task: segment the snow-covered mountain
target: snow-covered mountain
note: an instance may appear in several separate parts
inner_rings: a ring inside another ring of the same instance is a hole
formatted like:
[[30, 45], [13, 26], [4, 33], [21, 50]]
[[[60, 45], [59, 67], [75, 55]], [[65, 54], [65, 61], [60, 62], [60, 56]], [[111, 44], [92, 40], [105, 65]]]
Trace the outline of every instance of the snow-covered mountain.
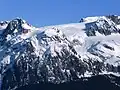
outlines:
[[99, 75], [110, 74], [120, 77], [120, 16], [112, 15], [110, 16], [102, 16], [82, 18], [79, 23], [66, 24], [62, 25], [50, 26], [45, 27], [37, 28], [27, 23], [26, 21], [19, 18], [9, 21], [4, 21], [0, 22], [0, 77], [1, 89], [4, 90], [15, 90], [15, 89], [26, 85], [35, 84], [42, 82], [48, 82], [56, 84], [72, 81], [75, 81], [80, 79], [84, 77], [90, 77]]

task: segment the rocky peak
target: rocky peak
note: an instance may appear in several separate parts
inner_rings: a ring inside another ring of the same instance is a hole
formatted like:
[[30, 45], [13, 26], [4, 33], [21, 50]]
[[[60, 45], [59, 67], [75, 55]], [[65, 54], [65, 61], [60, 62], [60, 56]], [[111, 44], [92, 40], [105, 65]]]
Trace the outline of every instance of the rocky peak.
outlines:
[[120, 16], [116, 15], [107, 15], [109, 16], [105, 16], [107, 17], [112, 20], [112, 21], [118, 25], [120, 24]]
[[120, 33], [120, 28], [117, 26], [119, 22], [119, 17], [118, 19], [119, 16], [112, 15], [110, 16], [105, 16], [91, 17], [83, 18], [79, 21], [82, 22], [84, 22], [86, 26], [86, 32], [87, 36], [96, 36], [97, 34], [95, 33], [99, 33], [105, 35], [111, 35], [113, 33]]

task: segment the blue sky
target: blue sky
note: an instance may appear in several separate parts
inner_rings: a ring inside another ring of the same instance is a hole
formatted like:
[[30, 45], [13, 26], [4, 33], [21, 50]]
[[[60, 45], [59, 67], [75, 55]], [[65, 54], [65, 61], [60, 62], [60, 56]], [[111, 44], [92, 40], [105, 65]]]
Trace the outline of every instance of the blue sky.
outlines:
[[17, 17], [20, 17], [24, 19], [30, 23], [31, 24], [35, 26], [41, 26], [52, 25], [59, 24], [72, 23], [77, 22], [81, 19], [79, 18], [90, 16], [97, 16], [104, 15], [115, 14], [119, 15], [120, 13], [120, 0], [0, 0], [0, 20], [9, 20], [13, 19]]

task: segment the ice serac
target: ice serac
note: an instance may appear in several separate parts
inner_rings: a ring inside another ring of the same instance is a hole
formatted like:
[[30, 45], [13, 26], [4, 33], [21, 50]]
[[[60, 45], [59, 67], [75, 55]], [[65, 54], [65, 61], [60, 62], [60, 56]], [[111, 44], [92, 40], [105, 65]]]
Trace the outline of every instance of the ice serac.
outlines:
[[15, 19], [11, 21], [3, 22], [0, 23], [0, 59], [0, 74], [1, 90], [14, 90], [23, 86], [27, 85], [36, 84], [42, 82], [48, 82], [56, 84], [78, 80], [84, 77], [90, 77], [94, 76], [108, 74], [106, 75], [112, 74], [119, 77], [120, 75], [120, 31], [119, 20], [120, 22], [119, 16], [114, 15], [112, 16], [107, 16], [89, 17], [81, 19], [79, 23], [68, 24], [62, 25], [50, 26], [38, 28], [36, 28], [26, 22], [26, 21], [19, 18]]

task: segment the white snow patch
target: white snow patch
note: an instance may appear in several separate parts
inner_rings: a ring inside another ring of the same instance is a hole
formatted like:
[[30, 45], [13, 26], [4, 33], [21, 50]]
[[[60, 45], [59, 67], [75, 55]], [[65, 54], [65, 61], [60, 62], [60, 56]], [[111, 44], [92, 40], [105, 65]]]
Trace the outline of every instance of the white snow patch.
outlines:
[[10, 64], [10, 56], [9, 55], [5, 57], [4, 57], [2, 61], [0, 62], [3, 64]]

